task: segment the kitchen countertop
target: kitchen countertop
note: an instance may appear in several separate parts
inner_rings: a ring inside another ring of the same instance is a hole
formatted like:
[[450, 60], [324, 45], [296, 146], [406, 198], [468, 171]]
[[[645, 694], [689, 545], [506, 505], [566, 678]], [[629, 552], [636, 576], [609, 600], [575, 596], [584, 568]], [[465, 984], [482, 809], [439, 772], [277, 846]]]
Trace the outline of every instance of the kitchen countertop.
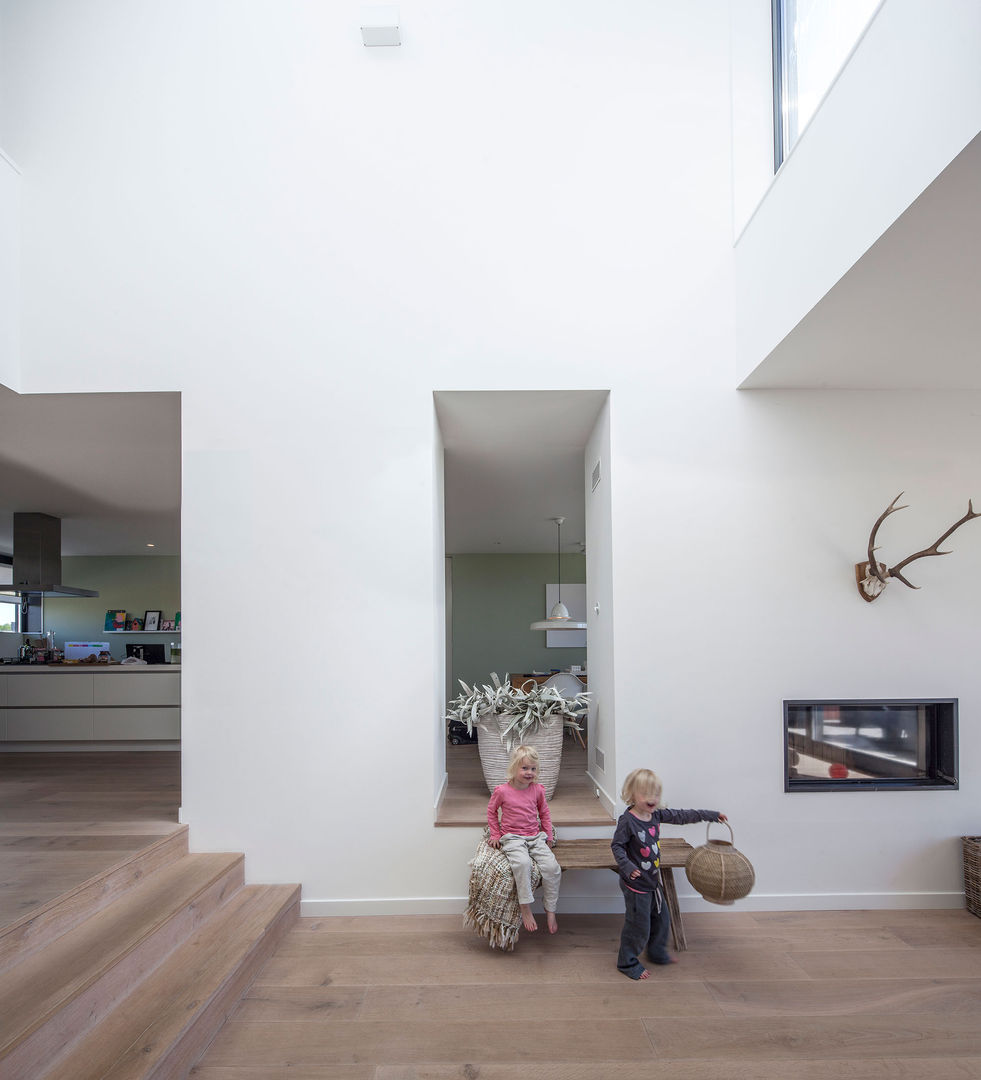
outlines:
[[0, 674], [21, 674], [42, 672], [49, 674], [69, 672], [89, 672], [104, 673], [123, 672], [132, 673], [161, 672], [180, 672], [181, 665], [168, 664], [124, 665], [119, 663], [111, 664], [94, 664], [79, 663], [75, 664], [0, 664]]

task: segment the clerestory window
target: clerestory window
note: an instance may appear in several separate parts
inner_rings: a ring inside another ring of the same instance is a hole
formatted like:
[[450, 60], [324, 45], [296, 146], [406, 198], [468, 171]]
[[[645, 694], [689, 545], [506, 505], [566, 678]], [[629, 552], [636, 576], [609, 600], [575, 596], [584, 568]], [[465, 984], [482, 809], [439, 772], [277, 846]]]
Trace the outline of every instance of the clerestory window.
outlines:
[[772, 0], [773, 71], [774, 77], [774, 170], [778, 169], [811, 119], [871, 21], [882, 0]]

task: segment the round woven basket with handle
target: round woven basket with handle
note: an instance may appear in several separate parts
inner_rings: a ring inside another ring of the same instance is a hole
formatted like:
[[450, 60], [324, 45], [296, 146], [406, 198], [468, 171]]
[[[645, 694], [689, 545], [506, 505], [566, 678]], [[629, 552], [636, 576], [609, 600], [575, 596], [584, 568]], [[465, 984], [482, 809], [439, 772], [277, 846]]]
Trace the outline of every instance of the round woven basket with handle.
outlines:
[[685, 868], [686, 875], [690, 883], [703, 898], [715, 904], [728, 905], [746, 896], [751, 890], [755, 882], [755, 872], [749, 860], [734, 847], [734, 836], [731, 826], [724, 822], [730, 833], [730, 841], [709, 838], [712, 821], [706, 828], [706, 843], [692, 851], [688, 856]]
[[[498, 785], [506, 782], [510, 752], [502, 740], [500, 733], [508, 724], [513, 717], [504, 714], [481, 717], [478, 727], [478, 751], [485, 782], [490, 793]], [[539, 753], [538, 782], [544, 786], [546, 798], [551, 800], [558, 782], [563, 746], [563, 721], [558, 719], [550, 725], [524, 737], [523, 743], [534, 747]]]

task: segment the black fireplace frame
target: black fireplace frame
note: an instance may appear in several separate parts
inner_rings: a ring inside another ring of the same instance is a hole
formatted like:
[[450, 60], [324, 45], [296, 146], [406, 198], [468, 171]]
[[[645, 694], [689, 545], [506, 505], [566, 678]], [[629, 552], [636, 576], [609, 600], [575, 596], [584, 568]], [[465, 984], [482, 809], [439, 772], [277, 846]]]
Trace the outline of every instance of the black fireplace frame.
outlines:
[[[783, 702], [784, 789], [786, 793], [828, 791], [953, 790], [959, 789], [958, 716], [958, 698], [923, 698], [919, 699], [788, 699]], [[916, 767], [901, 763], [898, 758], [888, 758], [896, 775], [828, 777], [798, 776], [796, 768], [801, 752], [813, 751], [823, 761], [838, 762], [852, 769], [882, 765], [883, 755], [811, 738], [800, 734], [803, 716], [815, 715], [814, 710], [837, 709], [855, 718], [855, 733], [860, 734], [859, 719], [886, 718], [891, 710], [909, 709], [917, 706], [917, 740], [922, 752], [922, 761]]]

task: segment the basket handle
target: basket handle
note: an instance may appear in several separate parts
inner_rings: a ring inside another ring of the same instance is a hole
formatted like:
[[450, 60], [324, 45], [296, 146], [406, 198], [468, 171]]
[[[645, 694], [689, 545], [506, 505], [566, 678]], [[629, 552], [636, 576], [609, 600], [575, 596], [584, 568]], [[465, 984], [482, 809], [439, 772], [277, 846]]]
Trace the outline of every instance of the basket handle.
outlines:
[[711, 821], [707, 822], [706, 835], [706, 843], [709, 843], [709, 835], [712, 824], [721, 824], [728, 828], [730, 835], [730, 842], [734, 848], [734, 834], [731, 825], [727, 822], [714, 822]]

